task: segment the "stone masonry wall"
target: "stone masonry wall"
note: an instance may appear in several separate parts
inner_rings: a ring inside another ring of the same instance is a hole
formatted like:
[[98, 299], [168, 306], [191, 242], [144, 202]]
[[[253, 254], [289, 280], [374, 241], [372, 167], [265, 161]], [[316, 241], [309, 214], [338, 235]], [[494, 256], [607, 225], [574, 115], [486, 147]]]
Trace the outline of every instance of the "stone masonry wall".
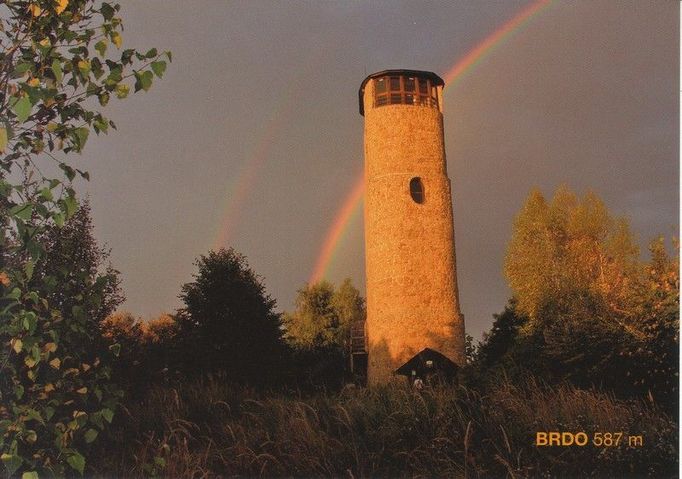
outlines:
[[[425, 347], [435, 349], [459, 364], [464, 363], [464, 328], [463, 319], [459, 309], [450, 182], [447, 176], [443, 137], [443, 114], [437, 109], [423, 106], [397, 105], [374, 107], [372, 79], [365, 87], [365, 161], [366, 183], [365, 220], [367, 292], [367, 331], [369, 347], [368, 380], [371, 385], [392, 381], [393, 371]], [[420, 177], [424, 185], [425, 199], [422, 204], [414, 203], [409, 190], [409, 181], [414, 177]]]

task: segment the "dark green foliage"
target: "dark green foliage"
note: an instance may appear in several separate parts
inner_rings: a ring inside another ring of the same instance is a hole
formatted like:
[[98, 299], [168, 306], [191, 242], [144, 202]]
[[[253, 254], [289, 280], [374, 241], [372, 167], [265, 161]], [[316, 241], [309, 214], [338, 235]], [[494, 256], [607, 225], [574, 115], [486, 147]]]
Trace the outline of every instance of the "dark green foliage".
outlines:
[[678, 366], [679, 346], [679, 245], [676, 241], [672, 243], [677, 255], [672, 258], [667, 254], [663, 238], [658, 238], [649, 245], [651, 259], [644, 267], [644, 281], [637, 297], [637, 324], [641, 333], [636, 340], [628, 344], [622, 354], [632, 372], [632, 381], [640, 391], [652, 395], [654, 399], [668, 405], [669, 410], [677, 412], [679, 400], [679, 371]]
[[59, 309], [63, 317], [71, 315], [74, 307], [82, 308], [92, 327], [96, 327], [124, 301], [119, 274], [108, 262], [110, 251], [98, 245], [94, 236], [89, 200], [84, 200], [71, 218], [61, 228], [51, 224], [42, 235], [40, 241], [45, 247], [46, 253], [35, 266], [31, 284], [36, 289], [45, 288], [44, 296], [52, 306]]
[[179, 372], [171, 367], [181, 362], [182, 352], [178, 350], [180, 339], [177, 335], [179, 325], [174, 316], [163, 314], [153, 319], [145, 320], [135, 317], [130, 313], [121, 311], [108, 316], [100, 326], [102, 335], [108, 342], [120, 345], [120, 354], [112, 364], [113, 378], [117, 384], [124, 388], [127, 397], [139, 397], [147, 390], [150, 384], [167, 382], [176, 379]]
[[576, 300], [574, 308], [543, 310], [540, 317], [544, 318], [537, 329], [527, 330], [528, 320], [515, 309], [515, 301], [511, 300], [503, 313], [495, 316], [495, 321], [491, 330], [479, 344], [474, 360], [468, 367], [469, 383], [486, 383], [497, 381], [502, 376], [518, 381], [530, 373], [551, 385], [567, 381], [580, 388], [598, 387], [624, 398], [643, 398], [656, 401], [662, 408], [672, 414], [676, 411], [677, 397], [678, 314], [676, 303], [667, 298], [669, 308], [663, 308], [660, 313], [655, 313], [656, 307], [646, 307], [641, 317], [644, 323], [651, 326], [651, 333], [637, 337], [628, 334], [615, 323], [576, 308], [584, 301]]
[[516, 301], [510, 300], [502, 313], [494, 315], [494, 321], [490, 331], [484, 334], [482, 342], [478, 345], [476, 356], [476, 360], [480, 362], [482, 367], [489, 367], [500, 362], [507, 352], [516, 344], [520, 329], [523, 325], [527, 323], [527, 318], [516, 311]]
[[244, 257], [230, 248], [210, 252], [196, 261], [198, 271], [193, 282], [183, 285], [181, 297], [186, 306], [177, 313], [181, 329], [178, 334], [180, 355], [178, 365], [188, 374], [199, 374], [207, 372], [225, 372], [228, 379], [255, 384], [263, 384], [273, 380], [282, 372], [281, 359], [285, 349], [281, 338], [280, 317], [275, 311], [275, 301], [268, 296], [260, 279], [249, 267]]

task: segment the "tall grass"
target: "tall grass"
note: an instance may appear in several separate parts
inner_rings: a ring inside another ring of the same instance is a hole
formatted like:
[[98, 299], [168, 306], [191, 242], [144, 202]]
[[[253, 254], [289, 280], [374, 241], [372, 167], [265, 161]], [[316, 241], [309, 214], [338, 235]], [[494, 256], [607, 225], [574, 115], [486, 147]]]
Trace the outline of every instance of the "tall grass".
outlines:
[[[579, 390], [567, 385], [550, 389], [531, 380], [518, 387], [505, 380], [486, 395], [464, 387], [427, 389], [420, 392], [397, 386], [372, 389], [353, 388], [334, 393], [305, 396], [295, 392], [266, 395], [211, 379], [175, 387], [152, 387], [145, 399], [130, 405], [103, 447], [97, 452], [93, 470], [103, 474], [130, 477], [152, 474], [173, 477], [249, 476], [332, 477], [674, 477], [677, 472], [677, 425], [653, 405], [640, 402], [622, 402], [600, 392]], [[643, 435], [643, 447], [554, 447], [535, 447], [535, 431], [608, 432]]]

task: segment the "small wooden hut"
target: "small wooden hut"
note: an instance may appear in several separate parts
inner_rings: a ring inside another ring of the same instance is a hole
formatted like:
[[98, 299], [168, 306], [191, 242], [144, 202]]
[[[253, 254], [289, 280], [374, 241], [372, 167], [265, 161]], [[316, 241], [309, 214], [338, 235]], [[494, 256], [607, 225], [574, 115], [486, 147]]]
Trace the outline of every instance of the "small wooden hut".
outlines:
[[395, 375], [403, 375], [411, 382], [420, 379], [428, 384], [441, 383], [453, 383], [457, 381], [457, 375], [459, 368], [454, 362], [439, 352], [429, 348], [425, 348], [414, 356], [395, 371]]

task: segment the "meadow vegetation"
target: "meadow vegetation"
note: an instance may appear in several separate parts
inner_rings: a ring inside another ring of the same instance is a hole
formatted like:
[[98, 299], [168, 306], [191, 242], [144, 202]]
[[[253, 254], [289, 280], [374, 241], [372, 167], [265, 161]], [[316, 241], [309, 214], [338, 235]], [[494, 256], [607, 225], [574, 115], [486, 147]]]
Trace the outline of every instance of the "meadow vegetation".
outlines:
[[[530, 378], [517, 385], [504, 379], [488, 390], [471, 387], [434, 387], [419, 392], [397, 385], [373, 389], [355, 388], [306, 394], [296, 391], [265, 392], [229, 384], [224, 378], [216, 377], [189, 383], [153, 386], [144, 398], [130, 404], [95, 456], [95, 468], [102, 474], [137, 478], [152, 474], [173, 477], [207, 477], [226, 476], [271, 477], [674, 477], [677, 471], [677, 430], [675, 422], [655, 405], [644, 401], [621, 401], [604, 392], [578, 389], [568, 384], [549, 386]], [[642, 447], [629, 447], [626, 443], [616, 447], [535, 447], [535, 431], [617, 431], [644, 436]]]

